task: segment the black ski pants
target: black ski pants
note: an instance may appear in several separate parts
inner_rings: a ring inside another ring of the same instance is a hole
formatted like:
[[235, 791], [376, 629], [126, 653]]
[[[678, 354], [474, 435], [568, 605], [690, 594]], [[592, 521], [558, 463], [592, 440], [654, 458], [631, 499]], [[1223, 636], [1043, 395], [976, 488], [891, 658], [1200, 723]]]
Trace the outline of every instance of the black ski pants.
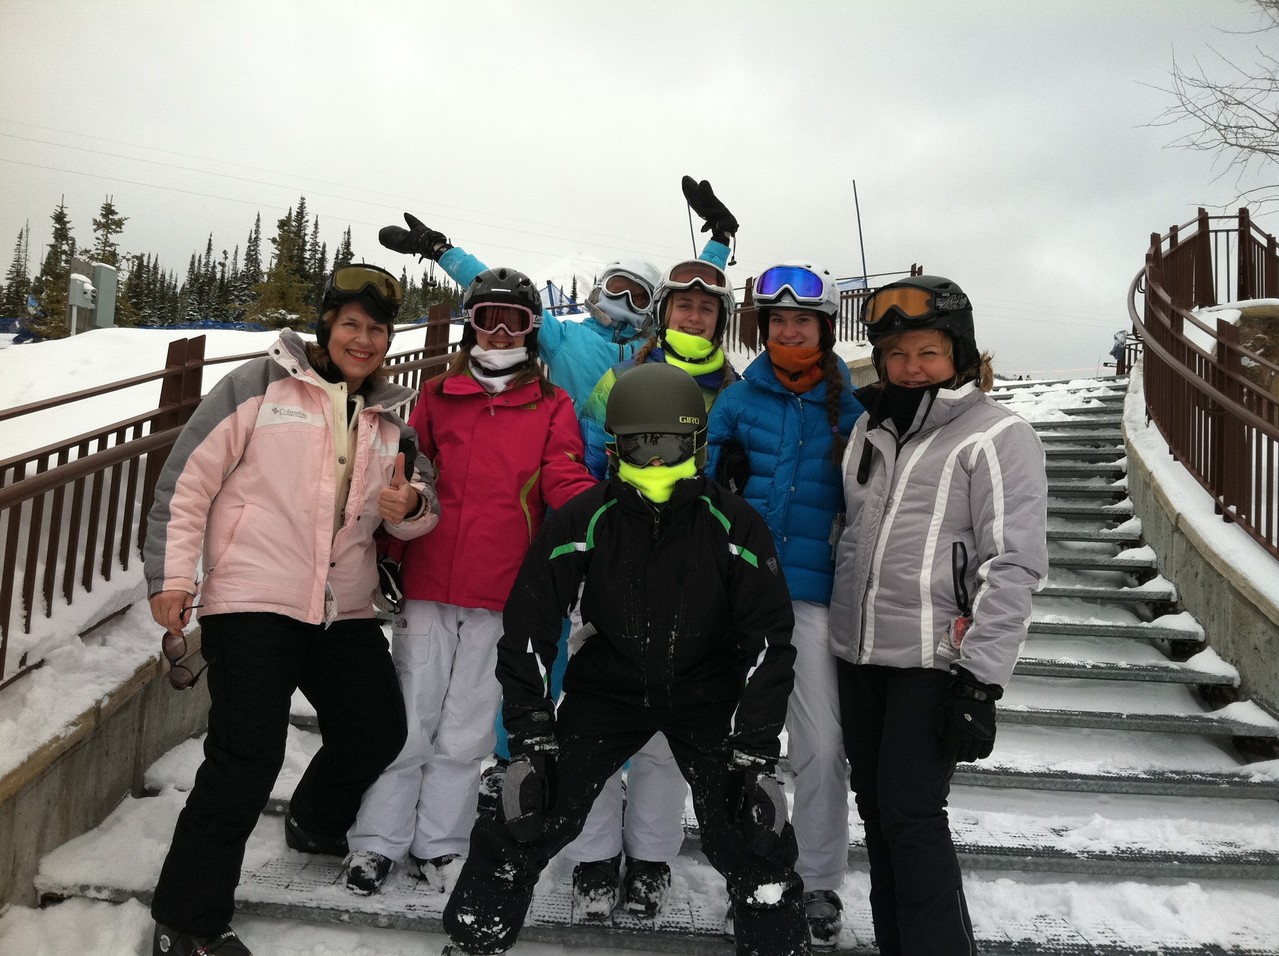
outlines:
[[934, 669], [857, 665], [841, 660], [837, 662], [842, 725], [856, 805], [864, 825], [870, 872], [870, 902], [877, 945], [882, 956], [972, 956], [976, 950], [946, 810], [950, 781], [955, 768], [937, 733], [937, 709], [950, 699], [950, 674]]
[[327, 629], [270, 613], [233, 613], [201, 618], [202, 647], [211, 702], [203, 760], [177, 826], [153, 896], [152, 915], [158, 922], [194, 935], [211, 935], [230, 923], [246, 844], [268, 800], [284, 759], [292, 693], [300, 687], [316, 710], [322, 744], [293, 793], [289, 811], [305, 831], [322, 836], [344, 836], [356, 816], [362, 794], [400, 750], [406, 738], [404, 708], [387, 641], [376, 619], [337, 621]]
[[726, 745], [733, 703], [708, 704], [691, 701], [677, 710], [645, 708], [578, 692], [566, 694], [558, 709], [555, 733], [560, 747], [554, 774], [554, 794], [543, 836], [529, 843], [516, 842], [504, 824], [486, 816], [478, 819], [470, 838], [469, 855], [443, 915], [444, 926], [453, 941], [471, 954], [502, 954], [515, 943], [526, 916], [538, 877], [554, 855], [579, 834], [594, 800], [606, 782], [656, 731], [664, 733], [685, 779], [689, 782], [701, 836], [701, 848], [712, 865], [725, 877], [734, 912], [737, 953], [759, 956], [793, 956], [809, 951], [801, 881], [792, 868], [798, 855], [793, 829], [788, 822], [776, 847], [767, 855], [758, 854], [728, 818], [726, 807], [729, 759]]

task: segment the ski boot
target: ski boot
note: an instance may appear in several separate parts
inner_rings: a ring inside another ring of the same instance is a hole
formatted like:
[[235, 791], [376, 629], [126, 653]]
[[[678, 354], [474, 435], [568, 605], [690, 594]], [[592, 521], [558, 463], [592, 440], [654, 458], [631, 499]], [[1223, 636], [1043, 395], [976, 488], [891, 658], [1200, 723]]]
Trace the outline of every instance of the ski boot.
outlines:
[[355, 851], [346, 858], [346, 888], [355, 894], [365, 896], [376, 894], [388, 878], [394, 864], [390, 858], [372, 851]]
[[572, 877], [574, 912], [581, 917], [598, 920], [608, 918], [618, 900], [621, 853], [610, 859], [579, 863], [574, 868]]
[[806, 919], [809, 928], [810, 946], [813, 952], [822, 952], [833, 951], [836, 947], [842, 922], [842, 902], [836, 893], [830, 890], [815, 890], [804, 893], [803, 897]]
[[671, 884], [671, 870], [668, 863], [627, 858], [623, 897], [625, 911], [650, 920], [657, 915], [668, 894]]
[[154, 930], [152, 956], [202, 956], [207, 953], [211, 956], [252, 956], [251, 951], [238, 937], [233, 929], [229, 926], [219, 933], [208, 936], [198, 936], [178, 931], [157, 922]]

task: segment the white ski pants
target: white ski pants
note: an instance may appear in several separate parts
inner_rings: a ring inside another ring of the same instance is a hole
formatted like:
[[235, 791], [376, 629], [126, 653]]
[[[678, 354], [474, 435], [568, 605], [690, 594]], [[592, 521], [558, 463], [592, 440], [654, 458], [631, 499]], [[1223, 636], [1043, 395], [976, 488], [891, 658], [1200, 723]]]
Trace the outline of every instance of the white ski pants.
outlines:
[[[624, 850], [628, 858], [656, 862], [669, 862], [678, 855], [684, 837], [683, 816], [689, 788], [677, 765], [665, 736], [658, 732], [631, 758], [629, 770], [620, 770], [609, 779], [595, 801], [580, 834], [560, 852], [573, 863], [609, 859]], [[624, 809], [622, 779], [626, 774]]]
[[495, 673], [498, 641], [502, 633], [502, 612], [411, 600], [395, 621], [392, 634], [392, 654], [404, 699], [409, 738], [401, 752], [364, 795], [356, 821], [347, 834], [351, 851], [373, 851], [398, 861], [410, 852], [422, 860], [452, 853], [467, 855], [470, 831], [475, 821], [481, 761], [491, 752], [495, 742], [494, 721], [502, 694]]
[[843, 745], [835, 657], [830, 653], [827, 632], [828, 606], [811, 602], [793, 601], [795, 623], [792, 642], [796, 650], [794, 688], [790, 697], [786, 722], [789, 761], [794, 774], [792, 821], [800, 851], [796, 868], [806, 891], [825, 889], [838, 891], [848, 867], [850, 792], [849, 769]]

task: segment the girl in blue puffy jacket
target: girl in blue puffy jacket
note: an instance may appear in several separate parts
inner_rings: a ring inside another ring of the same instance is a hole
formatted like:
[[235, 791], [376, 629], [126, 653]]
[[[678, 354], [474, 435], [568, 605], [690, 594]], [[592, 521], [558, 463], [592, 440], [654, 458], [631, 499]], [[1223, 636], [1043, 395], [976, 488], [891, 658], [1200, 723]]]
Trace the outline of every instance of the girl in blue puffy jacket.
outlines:
[[754, 296], [764, 351], [712, 406], [709, 423], [707, 473], [746, 498], [762, 516], [771, 530], [788, 585], [795, 615], [796, 676], [786, 721], [790, 762], [795, 774], [793, 823], [799, 844], [798, 874], [803, 878], [805, 907], [813, 950], [833, 949], [840, 928], [842, 904], [837, 892], [848, 867], [849, 803], [848, 771], [840, 726], [835, 660], [828, 649], [827, 619], [834, 569], [834, 545], [843, 524], [843, 502], [840, 465], [844, 444], [863, 407], [853, 395], [847, 366], [833, 351], [840, 293], [830, 272], [808, 263], [790, 262], [765, 270], [755, 283]]

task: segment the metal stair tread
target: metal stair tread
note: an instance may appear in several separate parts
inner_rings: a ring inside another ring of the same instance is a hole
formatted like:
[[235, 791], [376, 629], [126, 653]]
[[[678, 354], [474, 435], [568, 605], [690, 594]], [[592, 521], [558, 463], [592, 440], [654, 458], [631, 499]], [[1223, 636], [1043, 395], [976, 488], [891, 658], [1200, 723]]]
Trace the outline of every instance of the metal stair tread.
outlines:
[[1073, 528], [1063, 527], [1048, 527], [1047, 532], [1047, 540], [1052, 541], [1089, 541], [1123, 543], [1134, 543], [1141, 540], [1140, 530], [1130, 530], [1122, 528], [1103, 528], [1090, 526]]
[[1235, 737], [1257, 737], [1279, 740], [1279, 729], [1241, 722], [1219, 712], [1202, 713], [1167, 712], [1155, 713], [1142, 713], [1043, 707], [1028, 705], [1000, 704], [999, 719], [1002, 723], [1034, 724], [1044, 726], [1113, 729], [1167, 733], [1202, 734]]
[[1135, 572], [1157, 570], [1157, 561], [1152, 557], [1129, 557], [1102, 555], [1072, 554], [1050, 554], [1049, 559], [1050, 568], [1055, 569]]
[[1171, 603], [1177, 601], [1177, 590], [1171, 583], [1159, 584], [1153, 582], [1139, 587], [1118, 587], [1048, 584], [1035, 593], [1035, 597], [1044, 598], [1067, 598], [1094, 601]]
[[1134, 511], [1130, 499], [1112, 504], [1093, 504], [1074, 501], [1061, 501], [1049, 500], [1047, 512], [1050, 517], [1076, 517], [1126, 519], [1133, 517]]
[[1201, 632], [1161, 625], [1156, 622], [1149, 623], [1127, 624], [1093, 621], [1031, 619], [1028, 629], [1029, 635], [1056, 635], [1089, 636], [1111, 638], [1188, 641], [1204, 644], [1205, 638]]
[[1046, 465], [1046, 471], [1049, 476], [1076, 476], [1081, 475], [1089, 477], [1120, 477], [1127, 474], [1126, 465], [1120, 461], [1103, 461], [1081, 462], [1073, 460], [1065, 461], [1049, 458]]
[[1126, 485], [1103, 485], [1098, 482], [1086, 481], [1048, 481], [1048, 498], [1106, 498], [1121, 500], [1128, 497], [1128, 489]]
[[1235, 686], [1236, 681], [1226, 674], [1195, 669], [1182, 663], [1167, 660], [1164, 664], [1076, 660], [1060, 658], [1021, 656], [1014, 671], [1015, 676], [1057, 677], [1111, 680], [1159, 681], [1199, 685]]

